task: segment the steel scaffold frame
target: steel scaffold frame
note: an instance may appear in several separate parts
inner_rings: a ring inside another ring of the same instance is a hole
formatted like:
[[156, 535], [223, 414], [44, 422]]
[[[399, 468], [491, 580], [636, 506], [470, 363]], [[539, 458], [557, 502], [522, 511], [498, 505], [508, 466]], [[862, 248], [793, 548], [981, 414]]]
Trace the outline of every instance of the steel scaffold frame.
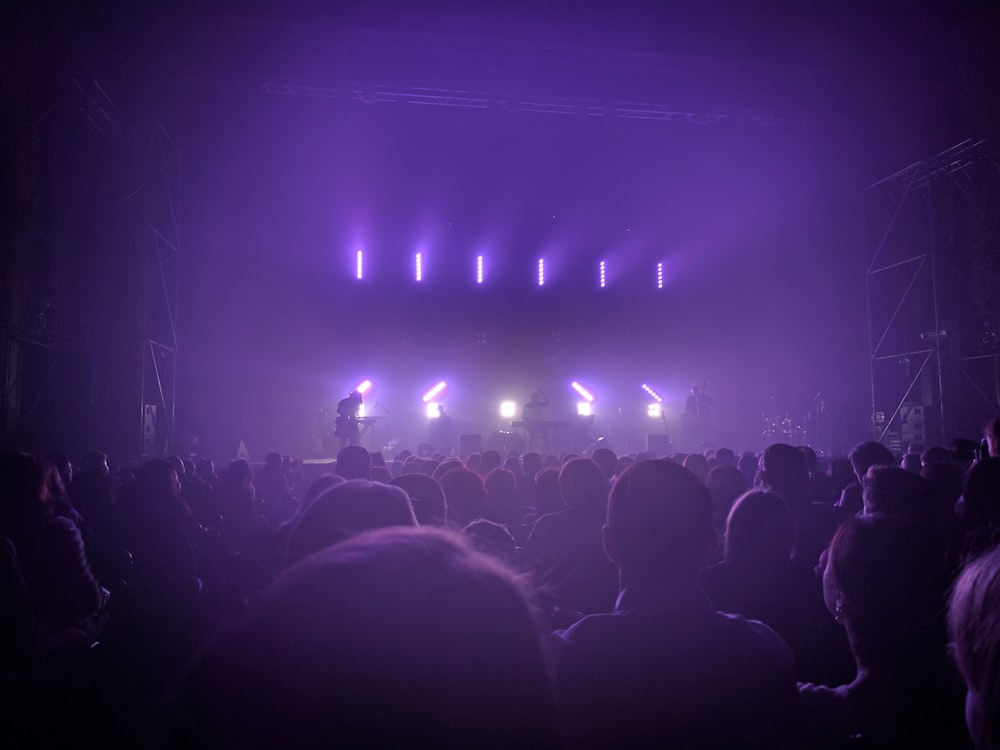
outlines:
[[[180, 273], [181, 238], [178, 211], [182, 171], [181, 151], [159, 119], [152, 115], [151, 154], [156, 163], [145, 186], [151, 219], [144, 261], [143, 306], [143, 331], [140, 397], [140, 441], [143, 455], [161, 455], [173, 450], [175, 434], [178, 337], [178, 308]], [[157, 208], [166, 209], [165, 213], [156, 213]], [[150, 428], [150, 416], [154, 422], [152, 432]]]
[[129, 209], [137, 212], [138, 235], [121, 235], [126, 245], [138, 241], [142, 251], [142, 275], [141, 344], [138, 379], [138, 415], [139, 439], [136, 445], [141, 455], [164, 455], [173, 448], [176, 413], [176, 387], [178, 336], [177, 306], [179, 291], [180, 226], [178, 218], [181, 183], [181, 150], [155, 114], [143, 115], [134, 126], [117, 106], [97, 80], [73, 81], [74, 95], [78, 106], [92, 130], [103, 136], [111, 147], [110, 158], [135, 165], [134, 182], [127, 184], [114, 202], [113, 211], [120, 213]]
[[969, 139], [933, 157], [912, 164], [865, 188], [865, 219], [868, 238], [866, 277], [871, 384], [873, 438], [897, 450], [918, 445], [945, 445], [956, 438], [976, 438], [986, 420], [1000, 409], [1000, 326], [1000, 234], [996, 231], [1000, 208], [1000, 169], [987, 141]]

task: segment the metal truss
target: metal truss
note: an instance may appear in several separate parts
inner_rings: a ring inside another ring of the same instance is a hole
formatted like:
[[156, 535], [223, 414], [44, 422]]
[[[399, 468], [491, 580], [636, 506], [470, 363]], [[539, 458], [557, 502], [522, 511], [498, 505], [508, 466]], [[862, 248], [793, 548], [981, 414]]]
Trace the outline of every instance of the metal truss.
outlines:
[[76, 107], [89, 124], [92, 131], [103, 136], [112, 147], [133, 152], [138, 149], [138, 137], [136, 132], [121, 114], [116, 104], [96, 79], [81, 80], [71, 79], [73, 100]]
[[3, 389], [0, 410], [0, 437], [17, 441], [38, 438], [53, 424], [56, 409], [53, 394], [67, 359], [65, 349], [65, 288], [57, 281], [60, 254], [65, 251], [52, 207], [51, 173], [43, 166], [53, 150], [46, 139], [54, 119], [66, 113], [63, 104], [47, 104], [43, 111], [24, 110], [25, 118], [14, 118], [11, 130], [11, 144], [18, 143], [19, 153], [11, 165], [11, 177], [18, 187], [9, 198], [13, 220], [4, 256], [0, 261], [0, 289], [3, 301], [0, 311], [0, 383]]
[[147, 208], [150, 218], [144, 260], [143, 311], [143, 332], [140, 401], [140, 439], [143, 455], [160, 455], [173, 449], [176, 412], [176, 388], [178, 337], [179, 262], [181, 251], [181, 237], [177, 214], [181, 183], [181, 151], [160, 121], [153, 116], [150, 149], [150, 175], [145, 187]]
[[919, 161], [869, 186], [865, 191], [865, 220], [869, 240], [866, 284], [867, 288], [873, 437], [897, 449], [907, 445], [943, 444], [958, 438], [976, 438], [986, 421], [1000, 410], [1000, 239], [997, 227], [1000, 211], [1000, 169], [987, 141], [969, 139], [927, 160]]
[[49, 293], [40, 293], [36, 272], [31, 268], [36, 242], [45, 242], [44, 238], [23, 236], [14, 245], [6, 280], [5, 298], [8, 304], [2, 351], [4, 436], [11, 436], [31, 428], [63, 358], [62, 303], [59, 289], [53, 286]]
[[552, 97], [501, 95], [489, 92], [408, 86], [392, 86], [379, 84], [337, 83], [294, 78], [241, 76], [232, 79], [193, 74], [176, 76], [174, 83], [185, 88], [222, 90], [240, 93], [339, 99], [363, 103], [394, 103], [467, 109], [541, 113], [568, 116], [654, 120], [692, 125], [711, 125], [734, 124], [764, 127], [787, 125], [791, 120], [773, 111], [678, 107], [652, 102], [609, 101]]
[[140, 229], [137, 239], [143, 255], [141, 267], [143, 275], [141, 363], [138, 378], [139, 451], [143, 455], [161, 455], [171, 450], [174, 442], [178, 337], [177, 310], [181, 245], [178, 212], [181, 184], [181, 151], [156, 115], [147, 115], [134, 125], [122, 112], [98, 81], [73, 79], [71, 83], [74, 102], [93, 132], [106, 140], [116, 158], [132, 166], [125, 181], [116, 187], [112, 208], [117, 212], [131, 211]]

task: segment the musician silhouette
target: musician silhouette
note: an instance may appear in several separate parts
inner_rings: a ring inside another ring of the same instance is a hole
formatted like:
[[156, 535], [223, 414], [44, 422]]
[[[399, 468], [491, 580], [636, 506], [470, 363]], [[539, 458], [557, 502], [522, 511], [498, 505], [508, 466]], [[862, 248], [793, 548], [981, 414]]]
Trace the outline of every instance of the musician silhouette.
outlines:
[[361, 407], [363, 402], [362, 394], [355, 390], [350, 393], [338, 403], [335, 430], [335, 435], [341, 439], [340, 448], [350, 445], [358, 445], [360, 441], [359, 420]]
[[430, 442], [435, 451], [445, 455], [449, 455], [453, 448], [453, 435], [452, 418], [445, 411], [443, 405], [438, 405], [437, 410], [438, 416], [430, 420], [429, 431]]
[[522, 407], [522, 420], [525, 430], [527, 447], [528, 451], [538, 451], [546, 454], [549, 450], [548, 430], [544, 418], [544, 408], [549, 405], [549, 400], [542, 390], [531, 393], [530, 400]]
[[714, 404], [714, 400], [696, 385], [691, 385], [691, 394], [687, 397], [686, 406], [687, 413], [693, 414], [702, 420], [707, 420], [710, 409]]
[[714, 400], [704, 392], [704, 388], [693, 383], [690, 394], [687, 398], [685, 413], [682, 420], [682, 425], [689, 444], [688, 448], [699, 447], [709, 438], [710, 429], [709, 418], [711, 408], [714, 404]]

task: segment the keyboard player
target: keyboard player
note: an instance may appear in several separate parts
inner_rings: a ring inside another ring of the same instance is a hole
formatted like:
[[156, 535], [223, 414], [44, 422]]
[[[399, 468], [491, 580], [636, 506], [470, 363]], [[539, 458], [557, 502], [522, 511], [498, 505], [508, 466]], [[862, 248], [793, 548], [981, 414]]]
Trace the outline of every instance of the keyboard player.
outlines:
[[544, 417], [544, 408], [549, 405], [549, 400], [542, 390], [532, 393], [528, 402], [523, 405], [521, 416], [525, 432], [527, 450], [546, 454], [550, 451], [548, 429]]
[[348, 445], [360, 445], [360, 435], [359, 422], [360, 412], [363, 401], [362, 394], [357, 391], [353, 391], [337, 404], [337, 416], [335, 426], [335, 435], [340, 438], [340, 447], [342, 448]]

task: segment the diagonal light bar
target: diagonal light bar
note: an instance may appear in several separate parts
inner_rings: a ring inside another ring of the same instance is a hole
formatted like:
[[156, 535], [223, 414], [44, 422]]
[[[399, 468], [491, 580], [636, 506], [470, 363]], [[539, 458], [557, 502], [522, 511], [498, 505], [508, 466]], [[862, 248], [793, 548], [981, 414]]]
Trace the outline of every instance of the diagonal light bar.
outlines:
[[426, 404], [432, 401], [446, 386], [446, 381], [440, 381], [427, 391], [422, 397], [422, 401]]
[[663, 403], [663, 398], [647, 384], [643, 383], [641, 387], [652, 399], [658, 403]]

